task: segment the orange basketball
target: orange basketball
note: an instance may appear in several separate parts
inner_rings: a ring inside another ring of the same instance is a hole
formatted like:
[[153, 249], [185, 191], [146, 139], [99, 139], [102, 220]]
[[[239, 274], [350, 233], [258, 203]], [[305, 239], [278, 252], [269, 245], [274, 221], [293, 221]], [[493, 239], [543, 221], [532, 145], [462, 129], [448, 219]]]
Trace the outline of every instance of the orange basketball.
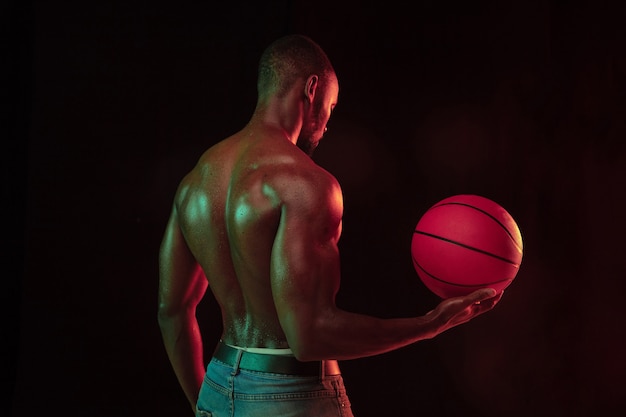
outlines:
[[522, 258], [523, 250], [522, 238], [518, 225], [510, 214], [496, 202], [478, 195], [456, 195], [440, 201], [427, 210], [416, 225], [412, 239], [411, 249], [413, 264], [418, 275], [426, 287], [441, 298], [446, 298], [468, 294], [479, 288], [490, 287], [499, 292], [509, 286], [518, 273]]

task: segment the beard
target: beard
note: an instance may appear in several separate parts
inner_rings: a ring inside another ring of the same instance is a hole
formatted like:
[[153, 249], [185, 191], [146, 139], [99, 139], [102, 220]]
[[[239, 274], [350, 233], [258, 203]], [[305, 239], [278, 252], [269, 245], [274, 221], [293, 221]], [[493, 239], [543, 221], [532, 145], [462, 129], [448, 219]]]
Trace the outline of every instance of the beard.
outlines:
[[315, 150], [319, 142], [313, 140], [313, 138], [309, 135], [301, 135], [297, 138], [296, 146], [302, 150], [306, 154], [310, 157], [312, 157]]
[[301, 130], [296, 143], [297, 147], [299, 148], [311, 158], [313, 154], [323, 136], [324, 131], [319, 128], [322, 126], [323, 121], [320, 116], [321, 112], [321, 103], [318, 101], [314, 101], [312, 105], [313, 106], [311, 115], [312, 117], [310, 122], [304, 124], [302, 130]]

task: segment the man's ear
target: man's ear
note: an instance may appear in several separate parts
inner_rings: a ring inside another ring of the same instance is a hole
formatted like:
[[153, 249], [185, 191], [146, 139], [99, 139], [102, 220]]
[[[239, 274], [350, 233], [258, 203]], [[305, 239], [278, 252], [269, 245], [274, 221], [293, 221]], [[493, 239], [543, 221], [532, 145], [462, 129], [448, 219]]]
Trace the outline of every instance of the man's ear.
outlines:
[[305, 90], [304, 92], [305, 96], [309, 103], [312, 103], [315, 95], [316, 89], [318, 85], [319, 77], [316, 75], [312, 75], [307, 78], [305, 85]]

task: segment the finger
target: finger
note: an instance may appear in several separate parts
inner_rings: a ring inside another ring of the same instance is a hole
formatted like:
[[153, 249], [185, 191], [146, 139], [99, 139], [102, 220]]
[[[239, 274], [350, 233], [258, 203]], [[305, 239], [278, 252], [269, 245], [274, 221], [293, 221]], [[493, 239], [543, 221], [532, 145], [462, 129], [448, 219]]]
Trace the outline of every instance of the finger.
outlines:
[[480, 307], [481, 312], [483, 312], [492, 309], [500, 300], [502, 298], [503, 292], [501, 291], [494, 296], [485, 300], [480, 301], [474, 304], [475, 307]]
[[488, 299], [495, 297], [497, 294], [495, 290], [491, 288], [484, 288], [475, 291], [468, 296], [470, 301], [475, 304], [479, 304], [481, 302]]

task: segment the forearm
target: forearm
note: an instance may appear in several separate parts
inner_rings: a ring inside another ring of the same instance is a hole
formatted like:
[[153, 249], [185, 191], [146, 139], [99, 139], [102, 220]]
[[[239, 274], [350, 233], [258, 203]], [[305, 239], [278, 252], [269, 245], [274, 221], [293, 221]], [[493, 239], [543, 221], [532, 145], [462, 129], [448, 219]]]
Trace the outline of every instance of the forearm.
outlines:
[[464, 297], [458, 297], [444, 300], [434, 309], [422, 316], [407, 318], [381, 319], [370, 316], [348, 312], [334, 307], [319, 308], [311, 321], [303, 318], [300, 314], [300, 320], [286, 320], [289, 342], [300, 360], [337, 359], [352, 359], [385, 353], [425, 339], [430, 339], [454, 327], [464, 323], [492, 309], [497, 303], [502, 295], [490, 289], [482, 289]]
[[338, 309], [329, 314], [318, 315], [316, 319], [305, 328], [294, 328], [292, 333], [293, 339], [290, 344], [301, 360], [339, 359], [337, 360], [353, 359], [382, 354], [403, 347], [421, 340], [432, 338], [443, 331], [436, 318], [431, 314], [421, 317], [385, 319], [343, 311]]
[[171, 316], [159, 314], [159, 324], [167, 354], [177, 378], [191, 406], [194, 411], [198, 395], [205, 373], [203, 353], [203, 346], [201, 336], [196, 318], [194, 312], [188, 312]]
[[351, 359], [381, 354], [398, 349], [422, 340], [431, 339], [443, 331], [436, 318], [429, 315], [417, 317], [384, 319], [339, 310], [334, 320], [324, 320], [320, 323], [319, 334], [326, 335], [321, 339], [330, 349], [336, 352], [337, 359]]

